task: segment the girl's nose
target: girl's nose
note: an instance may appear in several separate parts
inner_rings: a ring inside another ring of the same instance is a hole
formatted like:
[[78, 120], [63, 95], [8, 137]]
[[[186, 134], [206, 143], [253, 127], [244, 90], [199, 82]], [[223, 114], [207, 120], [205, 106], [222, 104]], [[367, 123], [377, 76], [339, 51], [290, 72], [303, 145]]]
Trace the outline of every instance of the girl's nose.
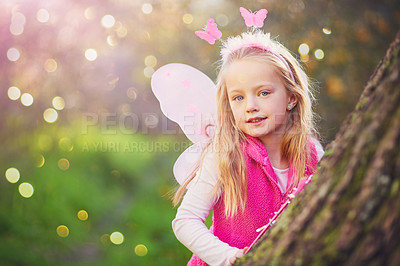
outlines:
[[259, 111], [259, 108], [257, 103], [255, 99], [248, 98], [247, 101], [246, 112], [250, 113]]

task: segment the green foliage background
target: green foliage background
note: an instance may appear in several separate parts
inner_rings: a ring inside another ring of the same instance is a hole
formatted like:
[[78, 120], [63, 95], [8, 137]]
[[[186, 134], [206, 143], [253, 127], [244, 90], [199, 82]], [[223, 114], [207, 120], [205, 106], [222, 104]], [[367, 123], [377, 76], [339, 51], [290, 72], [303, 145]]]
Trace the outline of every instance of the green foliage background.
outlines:
[[[80, 125], [67, 128], [55, 127], [38, 130], [32, 133], [34, 141], [44, 135], [51, 139], [53, 145], [44, 152], [27, 142], [25, 148], [30, 149], [30, 154], [8, 165], [18, 168], [21, 174], [21, 180], [15, 184], [8, 183], [5, 178], [1, 179], [0, 194], [1, 208], [0, 215], [2, 240], [0, 244], [0, 254], [2, 265], [52, 265], [56, 264], [101, 265], [174, 265], [179, 261], [185, 261], [190, 255], [176, 240], [171, 229], [171, 223], [175, 212], [171, 207], [170, 197], [174, 184], [171, 172], [172, 158], [176, 158], [178, 154], [173, 147], [177, 140], [161, 136], [124, 135], [120, 133], [107, 136], [95, 127], [82, 136]], [[23, 198], [18, 191], [18, 185], [23, 182], [31, 183], [35, 190], [31, 198]], [[121, 245], [113, 245], [107, 237], [102, 240], [102, 235], [108, 235], [116, 231], [121, 232], [125, 239]], [[135, 246], [140, 244], [145, 245], [148, 250], [147, 256], [137, 256], [134, 251]], [[58, 236], [56, 230], [59, 225], [66, 225], [70, 234], [65, 238]], [[71, 143], [67, 151], [58, 141], [57, 136], [66, 136], [70, 139]], [[66, 158], [70, 163], [68, 170], [61, 170], [58, 166], [59, 158]], [[80, 209], [88, 212], [88, 220], [84, 221], [79, 220], [77, 214]], [[37, 154], [43, 154], [46, 161], [42, 167], [37, 167]], [[142, 148], [134, 148], [136, 143], [143, 143]], [[157, 147], [146, 143], [161, 143]]]

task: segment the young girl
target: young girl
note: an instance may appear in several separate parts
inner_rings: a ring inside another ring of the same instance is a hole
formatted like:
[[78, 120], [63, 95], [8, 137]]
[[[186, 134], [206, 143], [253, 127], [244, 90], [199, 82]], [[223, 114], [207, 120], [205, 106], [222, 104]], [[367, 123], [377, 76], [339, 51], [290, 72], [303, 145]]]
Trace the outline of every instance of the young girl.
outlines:
[[[253, 30], [229, 39], [224, 43], [221, 51], [222, 61], [217, 84], [217, 123], [215, 133], [211, 143], [204, 151], [198, 170], [178, 191], [173, 202], [178, 203], [187, 189], [172, 225], [177, 238], [194, 253], [188, 265], [231, 265], [244, 254], [258, 234], [256, 230], [265, 225], [298, 185], [301, 179], [313, 174], [317, 163], [323, 155], [322, 147], [316, 139], [317, 133], [314, 127], [310, 93], [306, 75], [289, 51], [260, 30]], [[213, 210], [213, 224], [210, 230], [203, 224], [211, 209]]]

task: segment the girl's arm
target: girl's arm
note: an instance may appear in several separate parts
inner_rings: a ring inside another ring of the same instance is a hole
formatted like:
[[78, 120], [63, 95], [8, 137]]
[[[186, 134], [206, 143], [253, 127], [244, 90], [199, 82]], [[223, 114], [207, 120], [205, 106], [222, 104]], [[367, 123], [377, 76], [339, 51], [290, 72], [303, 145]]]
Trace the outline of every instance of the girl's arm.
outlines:
[[213, 265], [230, 265], [229, 259], [234, 257], [239, 249], [232, 247], [221, 241], [211, 233], [204, 223], [213, 205], [218, 198], [217, 193], [213, 193], [214, 186], [216, 185], [218, 179], [217, 172], [217, 165], [212, 152], [208, 151], [204, 159], [201, 170], [200, 175], [193, 180], [177, 212], [176, 218], [172, 221], [172, 226], [177, 239], [200, 258], [208, 264]]

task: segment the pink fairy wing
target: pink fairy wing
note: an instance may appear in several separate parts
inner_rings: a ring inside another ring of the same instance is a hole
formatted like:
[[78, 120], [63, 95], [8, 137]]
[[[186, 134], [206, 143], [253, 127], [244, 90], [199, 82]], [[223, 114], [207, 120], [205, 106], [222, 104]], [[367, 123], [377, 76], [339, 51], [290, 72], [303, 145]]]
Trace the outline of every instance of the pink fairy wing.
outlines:
[[262, 9], [256, 12], [255, 12], [253, 17], [254, 19], [254, 25], [259, 28], [263, 27], [264, 23], [265, 18], [266, 19], [268, 11], [266, 9]]
[[209, 77], [200, 71], [188, 65], [176, 63], [172, 63], [161, 67], [152, 75], [151, 85], [153, 92], [160, 103], [161, 109], [165, 116], [179, 124], [185, 134], [194, 144], [181, 154], [174, 166], [174, 176], [181, 185], [187, 177], [193, 170], [195, 164], [200, 157], [202, 149], [205, 143], [208, 143], [214, 133], [215, 126], [216, 106], [216, 89], [215, 85]]
[[195, 168], [196, 164], [200, 158], [202, 150], [206, 143], [207, 142], [197, 142], [189, 147], [179, 156], [174, 165], [173, 170], [173, 171], [175, 178], [180, 185], [182, 185]]
[[200, 71], [188, 65], [176, 63], [171, 63], [160, 68], [152, 75], [151, 85], [153, 92], [159, 101], [162, 110], [165, 116], [178, 123], [187, 137], [193, 142], [197, 142], [204, 139], [208, 139], [207, 128], [211, 125], [215, 125], [216, 105], [216, 87], [212, 80], [206, 75]]

